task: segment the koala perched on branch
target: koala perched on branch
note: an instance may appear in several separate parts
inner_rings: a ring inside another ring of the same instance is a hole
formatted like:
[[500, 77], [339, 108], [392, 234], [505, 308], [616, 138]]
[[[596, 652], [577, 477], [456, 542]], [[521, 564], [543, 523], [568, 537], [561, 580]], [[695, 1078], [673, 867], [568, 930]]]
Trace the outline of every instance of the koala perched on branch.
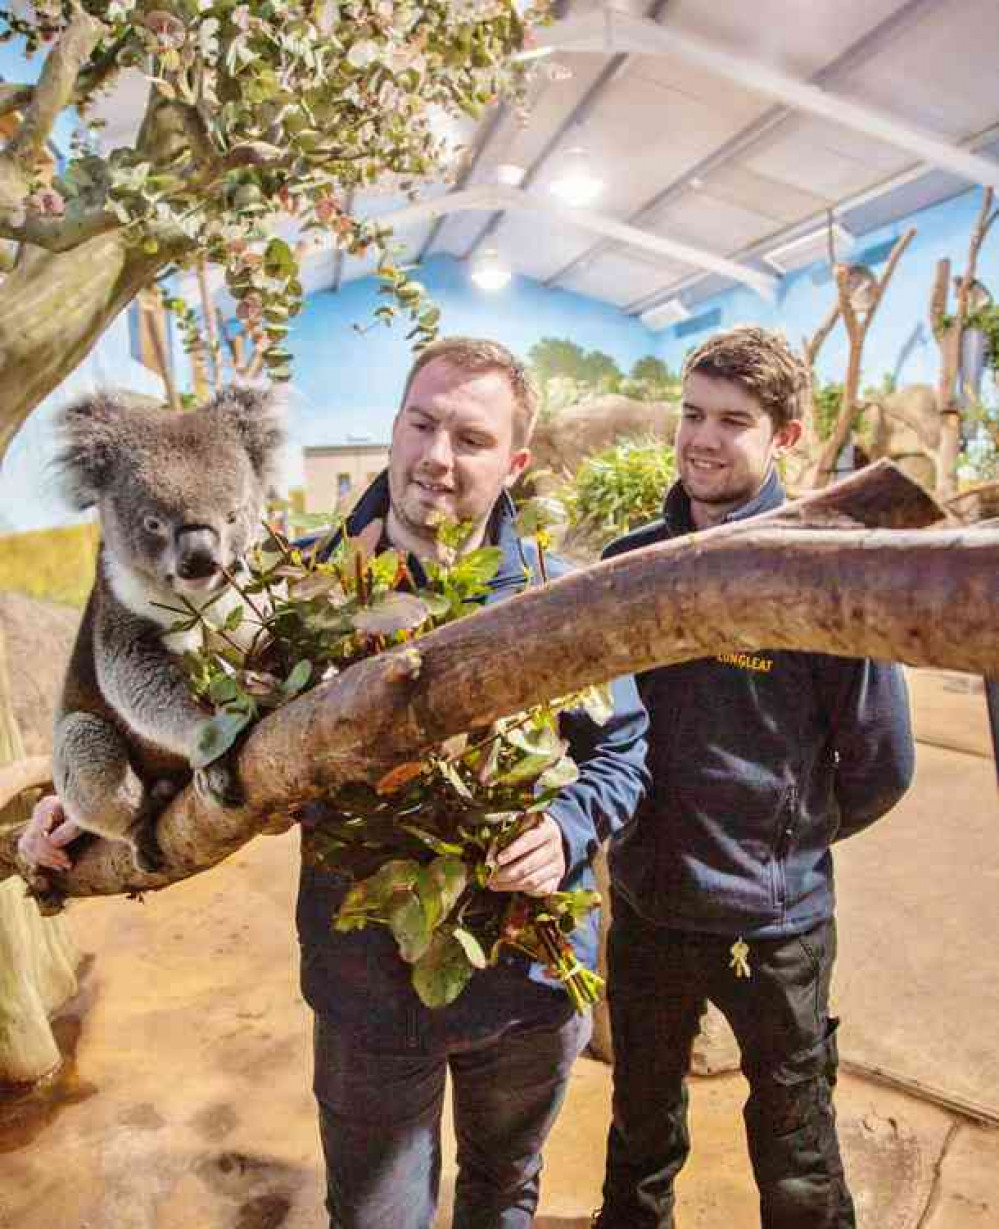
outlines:
[[[60, 423], [65, 446], [56, 463], [76, 508], [98, 507], [102, 541], [95, 580], [68, 669], [54, 732], [54, 781], [68, 816], [85, 830], [130, 844], [137, 867], [152, 872], [163, 863], [155, 837], [156, 818], [167, 801], [191, 779], [190, 759], [208, 716], [192, 698], [180, 664], [180, 655], [200, 642], [200, 631], [169, 633], [186, 601], [199, 608], [216, 597], [212, 612], [239, 602], [235, 589], [218, 596], [227, 572], [240, 572], [243, 555], [259, 534], [267, 493], [275, 480], [283, 433], [281, 411], [269, 393], [233, 386], [196, 411], [175, 414], [150, 401], [124, 395], [98, 395], [67, 408]], [[238, 788], [231, 766], [223, 758], [194, 773], [195, 788], [217, 802], [238, 802]]]

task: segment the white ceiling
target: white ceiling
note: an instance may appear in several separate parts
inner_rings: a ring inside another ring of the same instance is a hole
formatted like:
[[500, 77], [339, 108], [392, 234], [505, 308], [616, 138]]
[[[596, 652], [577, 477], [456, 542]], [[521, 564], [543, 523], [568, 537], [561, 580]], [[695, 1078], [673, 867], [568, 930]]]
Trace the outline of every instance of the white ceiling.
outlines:
[[[616, 10], [657, 22], [664, 30], [699, 39], [741, 61], [737, 72], [722, 76], [672, 48], [665, 54], [556, 52], [540, 69], [526, 126], [506, 107], [494, 109], [460, 135], [468, 147], [462, 175], [450, 192], [495, 185], [498, 165], [515, 162], [526, 172], [522, 186], [542, 209], [461, 211], [411, 222], [397, 232], [413, 261], [444, 253], [466, 261], [485, 246], [495, 246], [516, 272], [615, 304], [635, 314], [679, 293], [688, 307], [733, 282], [730, 278], [604, 235], [543, 210], [562, 153], [584, 143], [607, 187], [590, 212], [769, 273], [763, 253], [821, 224], [829, 208], [857, 235], [972, 186], [968, 178], [926, 163], [897, 143], [791, 107], [760, 87], [760, 69], [777, 71], [947, 143], [955, 150], [976, 151], [999, 166], [999, 0], [753, 0], [753, 4], [704, 0], [617, 0]], [[304, 278], [307, 291], [330, 290], [372, 271], [372, 263], [321, 250], [310, 256]], [[556, 7], [560, 20], [544, 34], [550, 40], [604, 6], [595, 0], [565, 0]], [[407, 202], [383, 195], [356, 200], [354, 209], [372, 216], [390, 213]], [[124, 114], [135, 107], [113, 101], [111, 136], [127, 139]], [[421, 198], [448, 200], [446, 187], [428, 186]]]
[[[999, 136], [999, 2], [985, 0], [755, 0], [752, 5], [700, 0], [663, 0], [659, 5], [632, 0], [614, 7], [645, 18], [655, 11], [658, 25], [706, 40], [746, 63], [745, 79], [722, 77], [677, 54], [556, 53], [552, 58], [572, 75], [540, 73], [526, 128], [506, 110], [484, 117], [472, 139], [472, 167], [455, 189], [495, 183], [497, 165], [514, 161], [526, 170], [526, 191], [545, 200], [562, 151], [584, 143], [608, 186], [592, 211], [766, 271], [763, 252], [821, 223], [830, 208], [857, 234], [971, 186], [969, 180], [929, 165], [904, 148], [834, 121], [790, 108], [755, 85], [754, 66], [775, 69], [963, 149], [978, 148], [995, 161]], [[516, 271], [638, 312], [677, 293], [690, 305], [732, 282], [678, 261], [626, 246], [539, 212], [458, 212], [406, 228], [410, 259], [444, 253], [466, 260], [485, 246], [495, 246]], [[576, 0], [560, 7], [565, 23], [601, 8], [595, 0]], [[370, 267], [350, 259], [341, 264], [341, 281], [364, 275]]]

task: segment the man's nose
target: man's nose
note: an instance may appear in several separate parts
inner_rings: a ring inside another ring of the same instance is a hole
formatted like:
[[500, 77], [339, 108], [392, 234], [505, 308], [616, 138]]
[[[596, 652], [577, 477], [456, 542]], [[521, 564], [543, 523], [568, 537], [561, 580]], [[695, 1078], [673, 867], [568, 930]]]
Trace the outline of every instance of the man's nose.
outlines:
[[453, 461], [453, 452], [448, 432], [441, 430], [434, 432], [428, 443], [424, 458], [425, 463], [447, 470], [451, 468]]
[[698, 448], [715, 449], [721, 445], [721, 433], [717, 425], [709, 420], [705, 420], [692, 426], [687, 437], [687, 443]]

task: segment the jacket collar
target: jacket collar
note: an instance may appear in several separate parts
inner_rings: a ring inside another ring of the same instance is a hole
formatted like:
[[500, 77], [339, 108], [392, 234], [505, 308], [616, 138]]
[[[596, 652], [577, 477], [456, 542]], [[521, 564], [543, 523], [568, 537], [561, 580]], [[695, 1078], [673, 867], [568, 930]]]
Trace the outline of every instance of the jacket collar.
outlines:
[[[761, 488], [750, 500], [725, 515], [722, 524], [744, 520], [756, 515], [776, 509], [784, 502], [785, 495], [776, 466], [771, 466], [768, 475]], [[669, 490], [664, 503], [663, 518], [669, 537], [695, 532], [691, 514], [690, 499], [679, 479]]]

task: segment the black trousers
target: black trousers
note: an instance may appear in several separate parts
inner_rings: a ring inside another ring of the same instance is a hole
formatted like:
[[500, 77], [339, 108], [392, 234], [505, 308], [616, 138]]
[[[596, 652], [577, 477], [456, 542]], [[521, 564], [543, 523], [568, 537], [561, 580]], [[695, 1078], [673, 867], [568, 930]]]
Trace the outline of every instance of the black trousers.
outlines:
[[599, 1229], [674, 1229], [674, 1182], [689, 1153], [686, 1080], [692, 1046], [707, 999], [727, 1017], [740, 1046], [743, 1073], [751, 1086], [744, 1114], [750, 1156], [759, 1192], [762, 1229], [855, 1229], [855, 1212], [843, 1175], [831, 1095], [837, 1072], [836, 1020], [828, 1017], [828, 997], [836, 944], [834, 921], [799, 936], [749, 943], [749, 977], [737, 977], [731, 965], [731, 937], [674, 930], [645, 923], [618, 895], [614, 897], [609, 947], [609, 999], [615, 1057], [613, 1123], [609, 1132], [607, 1170]]

